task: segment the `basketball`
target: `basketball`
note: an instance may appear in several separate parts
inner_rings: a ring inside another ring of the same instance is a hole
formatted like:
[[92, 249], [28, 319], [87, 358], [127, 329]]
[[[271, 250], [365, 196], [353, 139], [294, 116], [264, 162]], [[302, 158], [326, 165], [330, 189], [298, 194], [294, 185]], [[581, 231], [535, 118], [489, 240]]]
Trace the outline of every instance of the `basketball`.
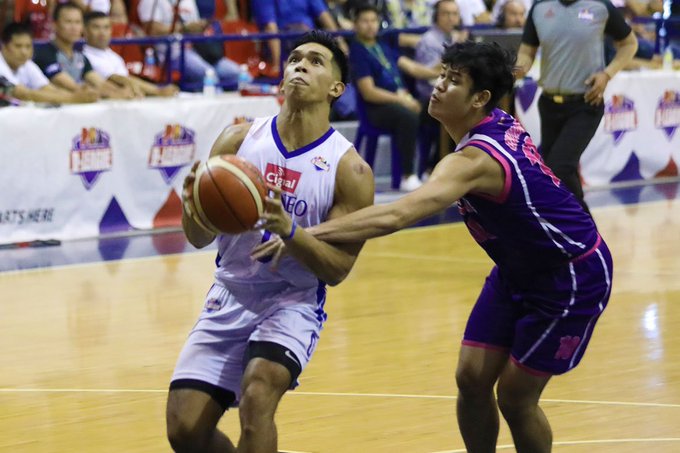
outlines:
[[232, 234], [239, 234], [251, 229], [263, 213], [266, 188], [261, 172], [251, 163], [240, 157], [232, 155], [222, 155], [213, 157], [197, 168], [193, 192], [194, 201], [199, 219], [207, 229], [217, 232]]

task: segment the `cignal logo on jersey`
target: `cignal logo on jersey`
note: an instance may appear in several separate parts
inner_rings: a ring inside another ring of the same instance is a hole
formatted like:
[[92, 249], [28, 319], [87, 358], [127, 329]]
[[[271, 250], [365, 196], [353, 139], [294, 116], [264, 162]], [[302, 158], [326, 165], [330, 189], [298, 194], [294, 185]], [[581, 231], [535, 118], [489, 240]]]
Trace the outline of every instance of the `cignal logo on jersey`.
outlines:
[[113, 165], [112, 150], [110, 146], [110, 138], [109, 134], [98, 128], [91, 127], [89, 128], [82, 128], [81, 133], [73, 138], [70, 153], [70, 173], [79, 175], [86, 189], [90, 190], [103, 172], [111, 170]]
[[283, 207], [289, 214], [301, 217], [305, 215], [307, 211], [308, 205], [306, 201], [299, 198], [294, 194], [303, 173], [282, 167], [268, 162], [265, 171], [265, 180], [270, 184], [281, 187], [282, 191], [281, 199]]
[[669, 141], [673, 136], [675, 131], [680, 125], [680, 92], [670, 90], [666, 90], [663, 95], [659, 100], [655, 114], [655, 127], [659, 129], [663, 129]]
[[189, 165], [193, 162], [196, 150], [195, 139], [195, 132], [178, 124], [169, 124], [165, 126], [164, 131], [155, 135], [153, 144], [149, 154], [148, 164], [149, 168], [158, 169], [168, 186], [182, 167]]
[[605, 123], [605, 130], [613, 134], [614, 142], [615, 145], [620, 142], [625, 132], [637, 129], [638, 121], [634, 101], [622, 95], [613, 95], [610, 101], [605, 102], [605, 113], [604, 117]]

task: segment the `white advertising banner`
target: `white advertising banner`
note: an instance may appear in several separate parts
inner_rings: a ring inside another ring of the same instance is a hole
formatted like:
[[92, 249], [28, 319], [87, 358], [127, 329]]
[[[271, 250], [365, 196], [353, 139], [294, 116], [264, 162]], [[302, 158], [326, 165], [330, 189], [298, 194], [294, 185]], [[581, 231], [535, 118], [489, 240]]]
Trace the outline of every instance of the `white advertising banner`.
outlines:
[[127, 230], [140, 230], [180, 225], [181, 215], [181, 186], [192, 161], [206, 158], [215, 139], [226, 126], [251, 118], [276, 114], [279, 110], [279, 104], [274, 97], [241, 97], [237, 95], [222, 95], [213, 99], [199, 96], [122, 102], [102, 102], [90, 105], [68, 106], [52, 109], [25, 107], [0, 109], [0, 167], [2, 186], [0, 193], [0, 244], [49, 239], [74, 239]]
[[[680, 110], [680, 72], [646, 71], [642, 72], [621, 72], [609, 83], [605, 92], [605, 113], [599, 128], [581, 158], [581, 175], [586, 185], [601, 186], [617, 182], [636, 180], [648, 180], [661, 177], [678, 176], [677, 164], [680, 160]], [[541, 141], [540, 122], [537, 105], [541, 90], [532, 79], [526, 79], [518, 89], [515, 102], [517, 116], [538, 145]]]

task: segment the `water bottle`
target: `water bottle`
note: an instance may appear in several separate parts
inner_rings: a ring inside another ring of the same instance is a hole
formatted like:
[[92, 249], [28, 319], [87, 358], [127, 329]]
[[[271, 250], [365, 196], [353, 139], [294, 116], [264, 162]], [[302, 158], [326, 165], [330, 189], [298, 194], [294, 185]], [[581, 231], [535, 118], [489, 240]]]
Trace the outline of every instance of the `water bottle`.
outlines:
[[672, 71], [673, 69], [673, 63], [674, 57], [673, 52], [670, 45], [668, 44], [667, 43], [662, 59], [662, 69], [665, 71]]
[[250, 85], [253, 79], [248, 69], [248, 65], [242, 64], [240, 67], [240, 71], [238, 77], [238, 88], [239, 92], [247, 90], [248, 85]]
[[153, 48], [149, 47], [145, 49], [144, 63], [142, 73], [143, 76], [147, 78], [152, 80], [156, 80], [158, 76], [158, 67], [157, 67], [155, 54]]
[[216, 93], [217, 81], [217, 76], [215, 70], [212, 68], [208, 68], [205, 72], [203, 82], [203, 94], [207, 96], [213, 97]]

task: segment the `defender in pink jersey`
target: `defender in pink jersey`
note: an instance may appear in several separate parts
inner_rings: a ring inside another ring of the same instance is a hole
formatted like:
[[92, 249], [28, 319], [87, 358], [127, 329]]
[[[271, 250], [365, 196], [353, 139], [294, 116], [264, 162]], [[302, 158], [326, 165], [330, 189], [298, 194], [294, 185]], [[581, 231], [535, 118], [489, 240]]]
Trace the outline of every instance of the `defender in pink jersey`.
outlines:
[[[368, 207], [309, 229], [318, 238], [332, 243], [359, 241], [392, 233], [449, 207], [456, 201], [470, 233], [495, 263], [472, 311], [464, 334], [456, 377], [459, 391], [457, 403], [458, 422], [467, 450], [472, 453], [495, 451], [499, 424], [498, 407], [508, 423], [518, 452], [547, 452], [551, 450], [552, 434], [548, 421], [538, 405], [540, 395], [552, 376], [567, 372], [578, 364], [592, 335], [595, 324], [608, 302], [612, 281], [612, 258], [591, 217], [542, 161], [529, 135], [514, 118], [496, 107], [499, 99], [512, 87], [514, 58], [496, 45], [467, 42], [448, 46], [443, 57], [443, 68], [430, 99], [429, 113], [442, 123], [458, 147], [436, 166], [430, 179], [419, 189], [390, 204]], [[269, 252], [262, 246], [255, 255]]]

